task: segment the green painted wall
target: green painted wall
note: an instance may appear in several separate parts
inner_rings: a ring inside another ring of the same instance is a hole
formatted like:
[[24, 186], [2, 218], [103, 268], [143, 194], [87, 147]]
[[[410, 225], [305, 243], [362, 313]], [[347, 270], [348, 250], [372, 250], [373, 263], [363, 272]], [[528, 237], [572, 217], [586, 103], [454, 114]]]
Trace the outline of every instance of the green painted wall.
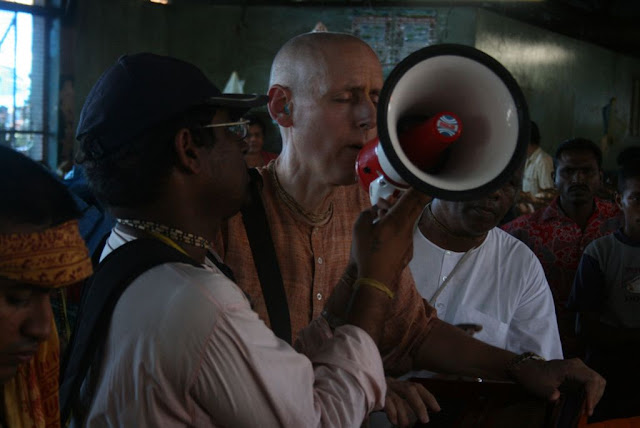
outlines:
[[[265, 7], [218, 6], [180, 2], [169, 6], [154, 5], [140, 0], [85, 0], [79, 3], [76, 12], [75, 73], [77, 106], [81, 106], [87, 93], [100, 74], [122, 54], [147, 51], [175, 56], [196, 63], [219, 86], [224, 86], [231, 73], [236, 70], [245, 82], [245, 92], [266, 92], [271, 61], [280, 46], [294, 35], [309, 31], [321, 20], [331, 31], [351, 31], [353, 16], [372, 10], [367, 8]], [[522, 87], [529, 104], [532, 117], [539, 123], [545, 149], [553, 151], [558, 142], [573, 135], [580, 135], [599, 141], [602, 130], [601, 109], [611, 96], [616, 96], [620, 123], [628, 123], [630, 99], [631, 75], [640, 75], [640, 61], [620, 56], [604, 49], [546, 31], [478, 9], [465, 7], [411, 9], [418, 14], [434, 13], [437, 19], [435, 35], [438, 42], [474, 45], [498, 59], [509, 69]], [[279, 151], [279, 137], [274, 127], [268, 135], [267, 149]], [[406, 10], [398, 8], [374, 9], [376, 14], [404, 14]]]
[[600, 144], [603, 135], [602, 107], [608, 103], [611, 97], [617, 97], [615, 118], [612, 122], [612, 130], [615, 137], [613, 145], [603, 145], [605, 168], [615, 168], [614, 160], [620, 148], [634, 141], [627, 136], [630, 114], [632, 77], [640, 75], [640, 60], [625, 57], [596, 46], [547, 31], [484, 11], [478, 11], [476, 47], [493, 56], [509, 69], [522, 88], [530, 108], [530, 116], [539, 124], [543, 148], [552, 153], [560, 142], [574, 136], [586, 137]]
[[[365, 8], [271, 7], [218, 6], [178, 3], [168, 6], [155, 5], [138, 0], [87, 0], [78, 3], [76, 22], [75, 60], [77, 105], [81, 106], [88, 92], [101, 73], [122, 54], [146, 51], [170, 55], [195, 63], [222, 88], [233, 71], [237, 71], [245, 83], [244, 92], [265, 92], [267, 88], [271, 61], [281, 45], [293, 36], [312, 30], [318, 21], [322, 22], [332, 31], [351, 32], [353, 16], [369, 9]], [[434, 12], [438, 18], [437, 38], [442, 41], [472, 44], [475, 36], [475, 10], [468, 8], [415, 8], [416, 14]], [[266, 148], [279, 152], [280, 142], [276, 130], [269, 131]], [[406, 13], [405, 9], [376, 9], [376, 13], [391, 14]]]

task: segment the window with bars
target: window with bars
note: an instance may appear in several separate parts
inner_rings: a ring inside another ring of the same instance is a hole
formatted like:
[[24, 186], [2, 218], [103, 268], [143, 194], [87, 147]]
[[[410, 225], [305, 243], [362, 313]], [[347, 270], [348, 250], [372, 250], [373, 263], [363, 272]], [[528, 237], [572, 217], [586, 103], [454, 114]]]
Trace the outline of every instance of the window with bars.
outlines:
[[23, 153], [34, 159], [55, 167], [57, 160], [57, 111], [59, 68], [59, 27], [60, 5], [48, 0], [18, 0], [14, 1], [0, 1], [0, 143]]

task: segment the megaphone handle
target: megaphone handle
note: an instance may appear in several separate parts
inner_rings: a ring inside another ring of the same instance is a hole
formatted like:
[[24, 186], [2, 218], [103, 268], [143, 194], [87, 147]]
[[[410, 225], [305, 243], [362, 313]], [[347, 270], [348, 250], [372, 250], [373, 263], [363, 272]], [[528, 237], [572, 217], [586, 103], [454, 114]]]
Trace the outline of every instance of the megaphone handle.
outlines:
[[386, 199], [392, 196], [396, 192], [400, 192], [400, 189], [394, 186], [387, 181], [384, 176], [380, 176], [371, 182], [369, 188], [369, 192], [370, 200], [372, 205], [376, 205], [380, 199]]

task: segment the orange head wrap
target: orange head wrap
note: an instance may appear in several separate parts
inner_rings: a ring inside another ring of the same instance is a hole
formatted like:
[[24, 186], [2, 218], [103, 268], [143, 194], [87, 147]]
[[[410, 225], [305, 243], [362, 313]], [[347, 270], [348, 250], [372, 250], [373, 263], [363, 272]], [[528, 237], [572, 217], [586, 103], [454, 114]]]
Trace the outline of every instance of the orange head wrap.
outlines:
[[[0, 276], [22, 283], [35, 285], [40, 287], [55, 288], [73, 284], [89, 277], [92, 273], [92, 266], [87, 248], [79, 232], [77, 220], [72, 220], [40, 232], [28, 233], [0, 234]], [[9, 426], [19, 428], [57, 428], [61, 426], [59, 411], [58, 383], [59, 377], [59, 339], [54, 322], [52, 318], [52, 332], [49, 338], [40, 345], [34, 358], [18, 367], [18, 374], [4, 385], [4, 396], [5, 418]]]
[[87, 248], [79, 232], [77, 220], [72, 220], [40, 232], [28, 233], [0, 234], [0, 276], [23, 283], [31, 284], [43, 287], [57, 288], [79, 282], [92, 274], [92, 267]]

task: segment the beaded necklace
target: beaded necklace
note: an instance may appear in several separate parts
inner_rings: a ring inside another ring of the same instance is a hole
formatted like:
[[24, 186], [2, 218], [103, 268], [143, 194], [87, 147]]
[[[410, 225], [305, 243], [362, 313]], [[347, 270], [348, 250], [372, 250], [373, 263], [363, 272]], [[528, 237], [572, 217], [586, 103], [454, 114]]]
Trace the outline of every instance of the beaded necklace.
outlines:
[[172, 240], [179, 241], [186, 244], [201, 248], [210, 249], [213, 247], [209, 241], [203, 237], [161, 224], [155, 222], [133, 219], [117, 219], [117, 223], [140, 230], [146, 231], [155, 234], [159, 234], [167, 237]]
[[277, 193], [283, 201], [291, 210], [305, 218], [309, 222], [312, 224], [322, 224], [326, 222], [332, 214], [333, 210], [333, 205], [331, 202], [327, 211], [318, 214], [309, 212], [302, 207], [282, 186], [275, 170], [275, 162], [271, 162], [267, 167], [273, 179]]

